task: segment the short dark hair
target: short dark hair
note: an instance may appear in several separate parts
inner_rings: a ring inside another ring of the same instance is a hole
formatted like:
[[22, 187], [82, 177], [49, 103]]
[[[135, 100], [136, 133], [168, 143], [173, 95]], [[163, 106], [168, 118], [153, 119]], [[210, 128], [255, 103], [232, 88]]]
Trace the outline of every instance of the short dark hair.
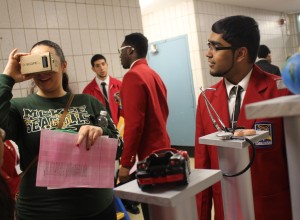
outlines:
[[148, 48], [148, 39], [141, 33], [132, 33], [130, 34], [125, 36], [124, 45], [129, 45], [133, 47], [136, 52], [138, 56], [138, 58], [144, 58], [147, 56]]
[[259, 47], [258, 54], [258, 58], [266, 58], [268, 55], [269, 54], [271, 53], [270, 49], [265, 45], [260, 45]]
[[222, 34], [222, 38], [226, 41], [231, 44], [234, 49], [241, 47], [247, 47], [249, 54], [249, 62], [254, 63], [256, 59], [259, 46], [260, 42], [260, 35], [259, 28], [257, 22], [253, 18], [245, 16], [239, 15], [234, 16], [230, 16], [222, 19], [214, 23], [212, 27], [212, 31], [218, 34]]
[[94, 62], [101, 59], [105, 60], [106, 63], [106, 58], [101, 54], [95, 54], [91, 59], [91, 64], [93, 68], [94, 66]]

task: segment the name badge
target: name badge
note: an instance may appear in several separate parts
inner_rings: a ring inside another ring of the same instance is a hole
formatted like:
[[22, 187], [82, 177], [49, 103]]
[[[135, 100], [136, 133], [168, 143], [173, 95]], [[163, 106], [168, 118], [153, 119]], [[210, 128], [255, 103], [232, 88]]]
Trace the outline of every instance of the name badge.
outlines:
[[272, 123], [266, 122], [258, 122], [254, 124], [254, 129], [258, 131], [267, 131], [269, 132], [269, 136], [267, 138], [260, 141], [255, 144], [256, 146], [256, 148], [265, 148], [272, 147], [273, 143], [273, 128]]

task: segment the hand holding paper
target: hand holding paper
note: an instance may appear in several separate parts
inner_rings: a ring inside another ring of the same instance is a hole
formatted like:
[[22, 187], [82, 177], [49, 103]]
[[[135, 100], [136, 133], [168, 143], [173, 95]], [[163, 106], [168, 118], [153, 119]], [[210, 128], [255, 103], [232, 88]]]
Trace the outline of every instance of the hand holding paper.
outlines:
[[110, 138], [102, 137], [97, 138], [91, 149], [87, 151], [85, 146], [86, 142], [84, 139], [78, 147], [76, 146], [78, 134], [48, 130], [42, 130], [41, 133], [39, 158], [36, 185], [39, 186], [58, 188], [85, 187], [92, 188], [114, 188], [114, 166], [118, 140]]
[[78, 146], [84, 141], [86, 145], [86, 149], [89, 150], [93, 145], [98, 137], [102, 136], [103, 132], [102, 128], [100, 127], [88, 125], [83, 125], [85, 126], [81, 126], [79, 131], [78, 133], [77, 146]]

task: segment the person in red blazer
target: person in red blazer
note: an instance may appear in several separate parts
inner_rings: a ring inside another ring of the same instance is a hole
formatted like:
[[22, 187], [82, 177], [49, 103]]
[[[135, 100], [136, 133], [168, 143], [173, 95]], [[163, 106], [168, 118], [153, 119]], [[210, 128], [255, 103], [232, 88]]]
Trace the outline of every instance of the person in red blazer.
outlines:
[[120, 90], [122, 83], [121, 81], [113, 77], [109, 76], [107, 71], [108, 65], [106, 59], [103, 55], [99, 54], [97, 54], [92, 57], [91, 61], [92, 69], [95, 72], [96, 76], [88, 85], [84, 88], [83, 93], [92, 95], [93, 96], [97, 98], [106, 108], [108, 107], [105, 101], [105, 99], [103, 93], [101, 84], [102, 82], [106, 82], [106, 88], [108, 97], [108, 101], [111, 114], [111, 117], [116, 125], [117, 125], [119, 120], [120, 114], [120, 109], [119, 102], [117, 102], [116, 97], [120, 91]]
[[9, 186], [11, 190], [11, 192], [14, 198], [15, 198], [16, 194], [17, 194], [20, 181], [20, 177], [17, 172], [16, 167], [17, 164], [19, 164], [19, 157], [17, 152], [11, 141], [7, 140], [3, 143], [4, 145], [4, 150], [3, 154], [4, 156], [3, 160], [3, 164], [1, 168], [1, 173], [4, 178]]
[[[124, 132], [124, 149], [121, 158], [121, 166], [119, 170], [119, 178], [121, 182], [125, 182], [129, 180], [129, 172], [135, 162], [137, 154], [138, 160], [144, 160], [152, 151], [163, 148], [170, 148], [170, 140], [167, 131], [166, 125], [169, 112], [167, 101], [167, 91], [165, 86], [159, 75], [152, 69], [148, 65], [146, 58], [148, 47], [148, 41], [146, 37], [140, 33], [133, 33], [126, 36], [124, 41], [119, 49], [121, 63], [124, 69], [130, 69], [124, 76], [120, 94], [123, 107], [125, 123]], [[146, 212], [142, 203], [143, 214]], [[149, 218], [144, 215], [145, 220]]]
[[[239, 85], [243, 87], [241, 109], [237, 122], [237, 126], [242, 126], [246, 128], [253, 128], [259, 130], [269, 130], [270, 136], [266, 139], [256, 144], [256, 159], [251, 167], [251, 171], [255, 217], [256, 220], [288, 220], [292, 219], [286, 152], [286, 148], [284, 139], [283, 122], [282, 118], [251, 120], [246, 119], [245, 112], [245, 105], [251, 103], [291, 94], [287, 89], [278, 88], [278, 83], [281, 79], [280, 77], [263, 71], [254, 64], [256, 58], [260, 40], [260, 35], [257, 23], [253, 18], [242, 16], [232, 16], [220, 20], [213, 24], [211, 33], [208, 40], [208, 50], [206, 54], [209, 66], [210, 74], [215, 77], [224, 77], [218, 83], [212, 86], [215, 90], [206, 90], [205, 94], [226, 126], [230, 128], [231, 122], [232, 109], [234, 105], [230, 104], [231, 95], [229, 90], [235, 85]], [[208, 146], [198, 143], [198, 138], [202, 136], [217, 132], [212, 123], [202, 95], [199, 95], [196, 119], [195, 152], [195, 168], [215, 169], [219, 169], [217, 147], [213, 146]], [[215, 211], [215, 220], [224, 220], [221, 186], [220, 182], [202, 192], [197, 195], [198, 218], [202, 220], [211, 220], [212, 199], [213, 199]]]
[[[148, 65], [146, 58], [148, 46], [148, 41], [146, 37], [139, 33], [133, 33], [126, 36], [124, 41], [120, 49], [120, 55], [121, 63], [124, 69], [131, 68], [125, 75], [123, 79], [123, 84], [121, 90], [121, 98], [123, 105], [125, 123], [124, 134], [124, 150], [121, 159], [121, 167], [119, 175], [121, 181], [126, 179], [129, 173], [129, 169], [134, 165], [136, 156], [137, 155], [139, 160], [143, 160], [147, 156], [153, 151], [158, 149], [170, 147], [170, 140], [166, 128], [167, 118], [169, 113], [167, 101], [167, 91], [165, 86], [159, 75], [152, 69]], [[126, 175], [121, 175], [125, 173]]]
[[[15, 201], [11, 191], [7, 182], [7, 178], [3, 176], [2, 177], [2, 172], [0, 172], [0, 219], [7, 220], [14, 220]], [[0, 166], [1, 170], [3, 168], [4, 160], [4, 154], [5, 148], [4, 144], [5, 140], [5, 131], [0, 128]]]

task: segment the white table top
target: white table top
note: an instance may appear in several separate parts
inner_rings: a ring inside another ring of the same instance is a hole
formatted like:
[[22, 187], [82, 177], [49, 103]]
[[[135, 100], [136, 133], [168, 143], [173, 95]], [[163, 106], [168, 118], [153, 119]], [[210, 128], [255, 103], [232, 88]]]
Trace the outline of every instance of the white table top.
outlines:
[[300, 95], [293, 95], [289, 96], [285, 96], [254, 103], [246, 105], [245, 112], [246, 110], [246, 116], [248, 119], [267, 118], [278, 117], [295, 116], [299, 116], [300, 114]]
[[196, 195], [197, 193], [202, 191], [217, 182], [221, 180], [222, 174], [220, 170], [195, 169], [191, 171], [189, 179], [189, 183], [187, 186], [181, 185], [161, 185], [152, 187], [151, 190], [143, 191], [139, 188], [136, 180], [129, 182], [114, 189], [116, 195], [121, 198], [140, 202], [162, 206], [167, 206], [167, 207], [179, 205], [186, 199], [188, 199]]
[[[219, 137], [215, 136], [220, 132], [217, 132], [210, 134], [199, 138], [199, 143], [208, 145], [226, 147], [231, 148], [242, 149], [249, 146], [249, 143], [245, 141], [237, 140], [223, 140]], [[267, 138], [269, 134], [269, 132], [267, 131], [256, 131], [257, 134], [252, 136], [245, 136], [249, 139], [254, 143]]]

